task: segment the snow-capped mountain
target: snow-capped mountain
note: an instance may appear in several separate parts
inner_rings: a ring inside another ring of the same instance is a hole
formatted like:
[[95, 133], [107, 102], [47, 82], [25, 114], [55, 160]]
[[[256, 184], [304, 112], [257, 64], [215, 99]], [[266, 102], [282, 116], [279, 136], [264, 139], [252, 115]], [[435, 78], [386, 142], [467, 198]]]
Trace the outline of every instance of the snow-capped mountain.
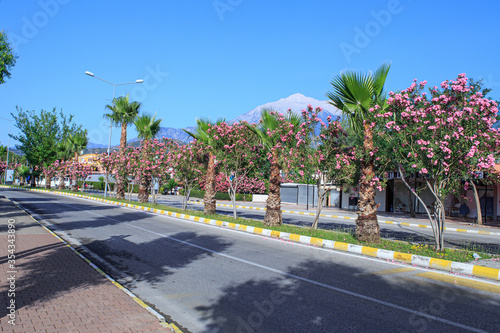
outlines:
[[[285, 114], [290, 108], [293, 112], [301, 114], [302, 109], [306, 109], [309, 104], [314, 108], [319, 107], [323, 108], [323, 111], [318, 115], [324, 122], [329, 115], [333, 117], [340, 116], [341, 112], [326, 101], [320, 101], [310, 97], [305, 96], [299, 93], [297, 93], [285, 98], [283, 98], [277, 101], [264, 104], [229, 121], [230, 124], [240, 121], [246, 121], [249, 123], [257, 123], [260, 119], [262, 109], [270, 109]], [[166, 137], [167, 138], [176, 139], [185, 142], [191, 141], [190, 136], [181, 129], [166, 127], [162, 127], [156, 137], [159, 139]], [[191, 132], [195, 132], [195, 127], [187, 127], [185, 129]], [[130, 142], [134, 142], [138, 141], [138, 138], [134, 138], [128, 141]]]
[[290, 109], [294, 112], [300, 114], [302, 110], [306, 108], [310, 104], [313, 108], [320, 107], [324, 109], [320, 114], [320, 118], [324, 120], [330, 115], [335, 116], [340, 116], [341, 112], [335, 107], [330, 104], [326, 101], [320, 101], [310, 97], [305, 96], [299, 93], [297, 93], [285, 98], [283, 98], [277, 101], [268, 103], [257, 107], [254, 109], [231, 120], [230, 123], [241, 121], [246, 121], [250, 123], [257, 123], [260, 119], [262, 109], [268, 109], [283, 113], [284, 114]]

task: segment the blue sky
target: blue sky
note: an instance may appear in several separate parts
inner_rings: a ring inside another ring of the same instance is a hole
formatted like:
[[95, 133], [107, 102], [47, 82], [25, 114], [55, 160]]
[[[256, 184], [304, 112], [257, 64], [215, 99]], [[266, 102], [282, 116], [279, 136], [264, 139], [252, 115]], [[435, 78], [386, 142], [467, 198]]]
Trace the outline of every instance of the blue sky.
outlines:
[[[87, 128], [92, 142], [108, 144], [108, 128], [102, 116], [112, 97], [114, 87], [86, 75], [84, 71], [91, 71], [97, 76], [114, 83], [124, 83], [144, 79], [144, 83], [116, 87], [116, 97], [127, 94], [143, 103], [142, 110], [162, 118], [162, 126], [179, 128], [194, 125], [197, 117], [225, 117], [231, 119], [260, 105], [298, 93], [324, 101], [331, 79], [345, 69], [365, 70], [374, 69], [383, 62], [392, 62], [392, 67], [386, 85], [387, 90], [405, 89], [416, 78], [436, 85], [463, 72], [475, 79], [484, 78], [486, 86], [493, 89], [491, 98], [500, 99], [500, 69], [498, 65], [500, 30], [498, 16], [500, 5], [497, 1], [453, 1], [415, 1], [239, 0], [156, 0], [148, 1], [2, 0], [0, 4], [0, 29], [6, 32], [19, 57], [10, 79], [0, 86], [0, 117], [11, 119], [10, 112], [16, 112], [16, 105], [29, 110], [51, 109], [55, 107], [75, 116], [75, 121]], [[8, 121], [0, 119], [0, 144], [7, 145]], [[119, 130], [114, 128], [112, 143], [119, 143]], [[136, 135], [130, 129], [128, 139]]]

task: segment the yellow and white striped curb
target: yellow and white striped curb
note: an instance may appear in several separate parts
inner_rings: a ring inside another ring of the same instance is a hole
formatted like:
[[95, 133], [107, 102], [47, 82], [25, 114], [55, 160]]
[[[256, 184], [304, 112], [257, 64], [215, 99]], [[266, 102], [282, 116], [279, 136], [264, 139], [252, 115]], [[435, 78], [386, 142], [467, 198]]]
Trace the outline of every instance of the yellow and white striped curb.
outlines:
[[[81, 195], [76, 196], [111, 204], [129, 207], [154, 213], [178, 218], [195, 222], [237, 230], [249, 233], [291, 241], [303, 244], [335, 250], [337, 250], [389, 260], [407, 263], [411, 265], [442, 270], [447, 272], [464, 274], [494, 280], [500, 281], [500, 269], [493, 268], [465, 263], [456, 262], [448, 260], [428, 257], [370, 247], [307, 236], [283, 232], [219, 220], [215, 220], [146, 207], [118, 202], [92, 197]], [[54, 192], [40, 189], [34, 191], [48, 192], [62, 194], [69, 194], [64, 192]]]
[[[38, 220], [31, 215], [27, 210], [22, 207], [16, 202], [8, 198], [9, 201], [13, 202], [16, 206], [22, 210], [33, 220], [38, 224], [44, 229], [70, 249], [94, 269], [114, 285], [131, 297], [136, 303], [153, 315], [157, 318], [162, 326], [166, 327], [170, 327], [174, 329], [176, 333], [178, 332], [183, 333], [173, 324], [168, 324], [163, 316], [153, 309], [146, 304], [134, 294], [124, 287], [84, 256], [80, 252], [74, 248], [67, 242], [62, 238], [44, 225]], [[40, 190], [28, 189], [34, 191], [40, 191], [49, 192], [44, 190]]]
[[[474, 230], [457, 228], [453, 228], [445, 227], [445, 231], [486, 235], [500, 236], [500, 232], [496, 232], [479, 230]], [[379, 223], [383, 224], [387, 224], [398, 225], [408, 227], [425, 228], [432, 229], [431, 225], [412, 223], [400, 222], [388, 220], [378, 220]], [[352, 220], [356, 220], [355, 216], [336, 215], [320, 214], [320, 217], [334, 218]], [[316, 213], [288, 210], [282, 210], [283, 213], [311, 216], [315, 216]], [[243, 206], [237, 205], [236, 208], [255, 210], [260, 210], [265, 211], [265, 207]], [[231, 208], [234, 207], [230, 204], [215, 204], [218, 206]], [[189, 201], [189, 203], [196, 204], [203, 204], [202, 202], [196, 201]]]
[[442, 270], [450, 272], [471, 275], [478, 277], [495, 280], [500, 280], [500, 270], [493, 268], [465, 263], [454, 262], [449, 260], [420, 256], [407, 253], [403, 253], [370, 247], [352, 244], [295, 234], [240, 224], [177, 213], [163, 210], [159, 210], [135, 205], [125, 204], [126, 206], [148, 211], [159, 214], [170, 216], [200, 223], [242, 231], [249, 233], [291, 241], [303, 244], [360, 254], [387, 260], [392, 260], [418, 266]]

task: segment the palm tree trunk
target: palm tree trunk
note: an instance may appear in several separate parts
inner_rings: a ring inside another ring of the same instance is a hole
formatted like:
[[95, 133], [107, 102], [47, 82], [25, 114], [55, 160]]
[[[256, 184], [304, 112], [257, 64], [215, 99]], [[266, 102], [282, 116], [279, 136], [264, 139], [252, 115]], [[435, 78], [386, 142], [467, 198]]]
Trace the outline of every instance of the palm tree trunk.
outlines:
[[282, 223], [281, 201], [280, 190], [281, 179], [280, 178], [280, 168], [278, 163], [274, 162], [271, 164], [270, 177], [270, 181], [268, 198], [266, 202], [266, 213], [264, 219], [264, 224], [268, 226], [281, 225]]
[[[117, 194], [116, 192], [117, 199], [125, 199], [125, 178], [123, 174], [117, 173], [115, 177], [117, 177], [116, 178]], [[123, 157], [125, 152], [126, 145], [127, 129], [127, 123], [123, 122], [122, 121], [121, 127], [120, 148], [120, 157]]]
[[371, 128], [367, 125], [365, 125], [364, 135], [365, 134], [363, 146], [365, 154], [368, 158], [363, 161], [361, 167], [361, 176], [359, 192], [360, 197], [358, 204], [358, 216], [356, 220], [356, 224], [355, 235], [357, 239], [361, 241], [376, 242], [380, 242], [380, 229], [377, 218], [377, 210], [380, 204], [375, 204], [375, 190], [374, 186], [370, 185], [371, 180], [375, 177], [374, 159], [368, 153], [374, 150], [373, 139], [373, 134]]
[[147, 203], [149, 200], [149, 190], [148, 192], [150, 182], [149, 177], [145, 175], [140, 176], [139, 186], [138, 201], [141, 203]]
[[77, 192], [78, 190], [78, 184], [77, 177], [75, 174], [72, 178], [72, 190], [73, 192]]
[[121, 151], [126, 148], [127, 142], [126, 144], [127, 132], [127, 123], [123, 122], [122, 121], [121, 128], [120, 146], [120, 151]]
[[117, 173], [116, 175], [115, 173], [116, 181], [117, 191], [116, 195], [117, 199], [125, 199], [125, 183], [123, 175], [119, 173]]
[[205, 190], [204, 201], [204, 214], [215, 214], [216, 212], [215, 186], [215, 177], [216, 179], [215, 170], [215, 156], [210, 152], [207, 170]]
[[51, 178], [49, 178], [46, 174], [45, 177], [45, 189], [50, 189], [51, 187]]
[[64, 176], [62, 172], [58, 174], [59, 181], [58, 188], [58, 189], [62, 190], [65, 189], [64, 178]]

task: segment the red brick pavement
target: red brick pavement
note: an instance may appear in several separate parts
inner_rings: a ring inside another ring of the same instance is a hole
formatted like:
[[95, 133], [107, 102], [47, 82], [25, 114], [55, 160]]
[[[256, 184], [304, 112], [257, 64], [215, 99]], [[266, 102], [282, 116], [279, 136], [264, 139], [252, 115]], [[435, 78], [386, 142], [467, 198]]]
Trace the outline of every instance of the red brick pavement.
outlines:
[[[159, 320], [144, 309], [125, 293], [115, 286], [79, 257], [69, 248], [40, 226], [16, 206], [6, 199], [0, 198], [0, 332], [171, 332], [170, 328], [161, 327]], [[15, 268], [10, 268], [7, 256], [8, 252], [8, 227], [9, 219], [13, 219], [15, 227]], [[15, 274], [15, 326], [11, 325], [7, 306], [12, 298], [9, 294], [10, 285], [8, 277]], [[17, 273], [8, 273], [13, 270]]]

